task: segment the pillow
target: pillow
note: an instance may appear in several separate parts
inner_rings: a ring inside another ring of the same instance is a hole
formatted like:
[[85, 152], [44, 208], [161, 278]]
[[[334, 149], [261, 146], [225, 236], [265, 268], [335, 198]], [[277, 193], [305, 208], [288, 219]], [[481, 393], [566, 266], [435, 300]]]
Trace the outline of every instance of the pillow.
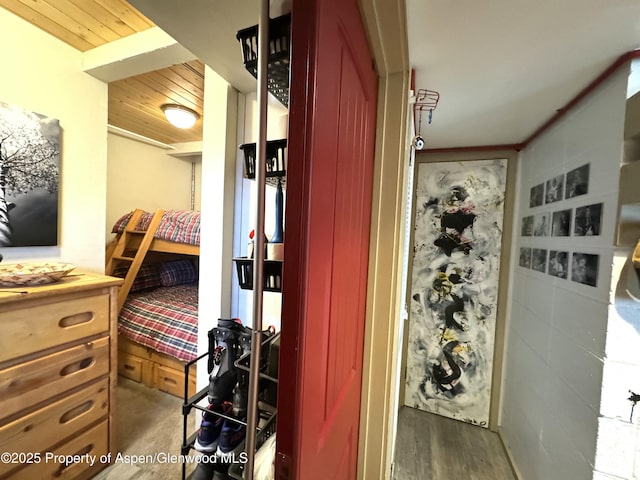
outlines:
[[[158, 287], [162, 285], [160, 271], [157, 264], [143, 264], [140, 268], [130, 290], [132, 292], [150, 289]], [[118, 267], [113, 271], [113, 276], [124, 278], [128, 270], [128, 267]]]
[[198, 278], [197, 272], [193, 263], [188, 260], [179, 260], [177, 261], [168, 262], [160, 264], [160, 281], [163, 286], [172, 286], [196, 282]]

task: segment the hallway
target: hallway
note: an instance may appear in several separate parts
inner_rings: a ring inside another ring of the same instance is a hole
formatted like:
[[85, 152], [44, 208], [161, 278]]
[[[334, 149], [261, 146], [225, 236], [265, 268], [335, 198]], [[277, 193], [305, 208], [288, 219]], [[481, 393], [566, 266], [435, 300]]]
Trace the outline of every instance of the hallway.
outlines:
[[472, 480], [516, 480], [502, 444], [497, 434], [486, 429], [407, 407], [402, 407], [399, 414], [394, 473], [393, 480], [448, 480], [454, 478], [462, 478]]

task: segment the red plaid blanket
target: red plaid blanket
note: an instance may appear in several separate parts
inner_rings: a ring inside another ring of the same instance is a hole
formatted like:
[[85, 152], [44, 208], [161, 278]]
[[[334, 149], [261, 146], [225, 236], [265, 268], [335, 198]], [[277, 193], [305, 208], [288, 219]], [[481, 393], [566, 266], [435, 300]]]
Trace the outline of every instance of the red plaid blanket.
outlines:
[[134, 341], [151, 348], [156, 351], [170, 355], [182, 361], [190, 361], [197, 357], [198, 290], [197, 285], [190, 284], [168, 287], [162, 287], [149, 292], [130, 294], [119, 315], [119, 332]]
[[[173, 210], [166, 210], [163, 215], [162, 220], [154, 236], [156, 238], [167, 240], [179, 243], [183, 243], [195, 245], [199, 245], [200, 241], [200, 212], [195, 211]], [[118, 233], [123, 231], [130, 219], [133, 212], [129, 212], [118, 219], [112, 229], [112, 233]], [[147, 230], [154, 213], [144, 211], [136, 228], [140, 230]]]

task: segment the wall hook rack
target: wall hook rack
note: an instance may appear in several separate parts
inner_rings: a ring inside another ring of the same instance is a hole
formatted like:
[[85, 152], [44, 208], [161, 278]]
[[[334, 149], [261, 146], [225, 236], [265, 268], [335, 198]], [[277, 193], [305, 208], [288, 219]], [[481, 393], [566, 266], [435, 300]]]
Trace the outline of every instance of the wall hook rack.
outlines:
[[[419, 89], [416, 94], [414, 106], [414, 126], [417, 125], [416, 131], [416, 135], [413, 140], [413, 146], [418, 150], [422, 150], [426, 144], [421, 132], [422, 120], [422, 115], [423, 111], [428, 111], [428, 123], [431, 124], [433, 111], [437, 106], [440, 96], [438, 92], [431, 90], [423, 89]], [[416, 123], [416, 112], [418, 112], [418, 122]]]

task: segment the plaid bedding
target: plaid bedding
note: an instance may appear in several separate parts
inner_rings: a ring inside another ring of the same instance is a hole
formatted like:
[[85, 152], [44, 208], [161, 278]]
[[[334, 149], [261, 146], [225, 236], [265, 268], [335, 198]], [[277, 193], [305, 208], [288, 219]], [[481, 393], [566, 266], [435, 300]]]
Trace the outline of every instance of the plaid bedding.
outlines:
[[[200, 212], [195, 211], [173, 210], [166, 210], [163, 215], [162, 220], [154, 236], [156, 238], [172, 241], [178, 243], [183, 243], [195, 245], [200, 245]], [[130, 219], [133, 212], [129, 212], [118, 219], [112, 229], [112, 233], [118, 233], [123, 231]], [[144, 212], [141, 217], [137, 227], [140, 230], [147, 230], [154, 213]]]
[[190, 361], [197, 357], [198, 284], [184, 284], [170, 287], [161, 287], [153, 291], [142, 293], [134, 293], [129, 296], [120, 313], [118, 325], [119, 332], [134, 341], [151, 348], [156, 351], [170, 355], [182, 361]]

